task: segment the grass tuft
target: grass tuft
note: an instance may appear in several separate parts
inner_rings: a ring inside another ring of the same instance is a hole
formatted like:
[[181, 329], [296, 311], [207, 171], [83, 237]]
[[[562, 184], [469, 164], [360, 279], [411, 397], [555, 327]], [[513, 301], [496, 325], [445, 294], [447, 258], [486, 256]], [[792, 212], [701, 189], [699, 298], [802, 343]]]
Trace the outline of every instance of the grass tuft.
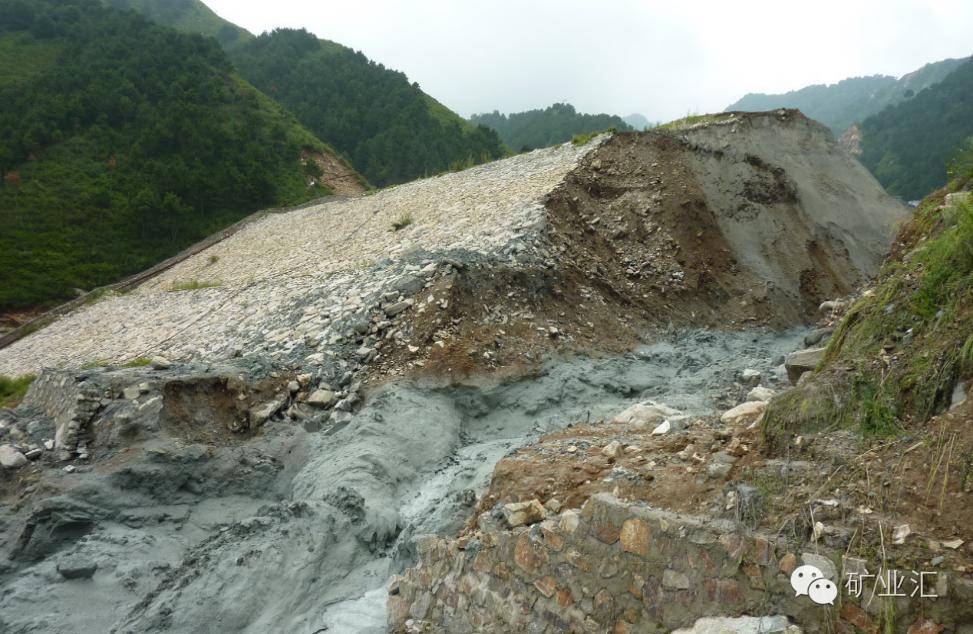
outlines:
[[193, 279], [185, 282], [174, 282], [168, 289], [169, 292], [176, 292], [197, 290], [209, 288], [213, 288], [221, 286], [222, 282], [213, 280], [207, 281], [201, 281], [197, 279]]
[[392, 223], [391, 228], [393, 232], [397, 232], [413, 224], [414, 220], [411, 214], [405, 213]]
[[17, 377], [11, 377], [0, 375], [0, 408], [12, 408], [17, 406], [22, 400], [26, 394], [30, 386], [36, 378], [36, 375], [30, 374]]

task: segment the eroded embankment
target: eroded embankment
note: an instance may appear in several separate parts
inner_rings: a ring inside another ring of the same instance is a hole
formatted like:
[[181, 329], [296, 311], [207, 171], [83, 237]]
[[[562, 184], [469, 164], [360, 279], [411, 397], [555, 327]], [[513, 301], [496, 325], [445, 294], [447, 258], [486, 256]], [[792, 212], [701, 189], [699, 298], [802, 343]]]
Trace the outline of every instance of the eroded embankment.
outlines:
[[[43, 408], [47, 401], [63, 426], [87, 414], [61, 405], [91, 401], [97, 409], [82, 450], [92, 454], [69, 473], [51, 468], [21, 472], [18, 489], [24, 496], [6, 508], [3, 550], [15, 557], [3, 576], [2, 622], [13, 631], [184, 631], [318, 631], [327, 624], [335, 631], [384, 630], [387, 577], [413, 561], [413, 536], [426, 533], [452, 534], [464, 525], [497, 460], [537, 436], [573, 422], [596, 421], [645, 398], [664, 399], [695, 415], [708, 413], [746, 365], [771, 373], [767, 360], [795, 346], [795, 335], [688, 333], [622, 358], [566, 359], [544, 365], [533, 378], [498, 385], [435, 388], [419, 385], [389, 385], [375, 392], [348, 425], [322, 434], [292, 425], [265, 425], [257, 436], [245, 441], [227, 428], [241, 425], [207, 415], [209, 406], [227, 400], [260, 406], [261, 392], [248, 386], [287, 382], [287, 377], [272, 377], [269, 369], [244, 376], [237, 367], [102, 370], [60, 375], [51, 385], [73, 386], [62, 403], [41, 384], [28, 406]], [[53, 421], [28, 428], [37, 441], [54, 434]], [[65, 580], [63, 571], [76, 571], [81, 579]], [[105, 400], [79, 401], [78, 393]]]
[[[828, 133], [796, 112], [737, 115], [712, 129], [603, 136], [582, 147], [565, 145], [355, 198], [264, 218], [127, 294], [107, 297], [0, 351], [0, 372], [15, 375], [48, 367], [20, 409], [2, 414], [4, 524], [3, 551], [14, 557], [3, 570], [2, 622], [17, 631], [228, 631], [317, 631], [326, 620], [352, 631], [364, 618], [384, 628], [384, 580], [412, 559], [411, 535], [459, 529], [476, 503], [495, 462], [536, 435], [653, 397], [689, 413], [704, 415], [745, 364], [758, 364], [767, 378], [777, 355], [796, 347], [790, 337], [749, 334], [760, 326], [790, 326], [807, 319], [810, 306], [854, 285], [878, 265], [881, 244], [902, 212], [858, 165], [837, 151]], [[707, 326], [730, 330], [661, 343], [648, 357], [618, 357], [645, 342], [666, 341], [668, 326]]]

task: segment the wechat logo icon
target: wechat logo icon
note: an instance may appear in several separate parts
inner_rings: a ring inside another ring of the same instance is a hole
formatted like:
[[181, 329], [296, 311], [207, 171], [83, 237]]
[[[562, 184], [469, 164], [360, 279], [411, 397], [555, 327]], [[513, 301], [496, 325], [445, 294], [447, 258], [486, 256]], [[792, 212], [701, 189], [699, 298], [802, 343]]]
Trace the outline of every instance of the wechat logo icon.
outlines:
[[790, 581], [796, 596], [807, 595], [814, 604], [823, 605], [828, 604], [833, 605], [838, 593], [837, 586], [830, 580], [826, 579], [820, 569], [812, 565], [802, 565], [794, 570], [791, 575]]

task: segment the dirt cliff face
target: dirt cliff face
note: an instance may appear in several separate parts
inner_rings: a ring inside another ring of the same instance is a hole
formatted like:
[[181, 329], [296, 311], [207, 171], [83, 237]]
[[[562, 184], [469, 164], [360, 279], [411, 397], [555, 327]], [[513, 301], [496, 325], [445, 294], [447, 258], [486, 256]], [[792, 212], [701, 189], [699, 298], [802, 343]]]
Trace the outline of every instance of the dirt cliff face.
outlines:
[[617, 135], [592, 152], [549, 199], [552, 222], [567, 265], [578, 268], [583, 279], [608, 286], [612, 295], [628, 299], [649, 321], [717, 325], [761, 323], [780, 327], [810, 318], [824, 299], [845, 294], [879, 269], [897, 222], [905, 217], [906, 209], [886, 195], [866, 170], [836, 147], [828, 130], [793, 111], [779, 113], [738, 115], [713, 124], [678, 130]]
[[[533, 437], [661, 395], [696, 415], [711, 412], [725, 384], [754, 363], [769, 376], [772, 362], [796, 336], [765, 331], [802, 324], [820, 300], [845, 292], [876, 270], [896, 219], [905, 212], [815, 124], [786, 111], [730, 116], [693, 127], [599, 137], [582, 147], [569, 144], [369, 194], [262, 217], [121, 295], [105, 296], [0, 351], [0, 374], [17, 375], [45, 370], [21, 407], [0, 417], [0, 443], [5, 461], [2, 551], [14, 558], [0, 573], [0, 625], [23, 631], [194, 631], [214, 622], [223, 630], [383, 631], [386, 579], [415, 560], [413, 535], [461, 528], [482, 495], [494, 463]], [[37, 615], [38, 596], [52, 599], [56, 609]], [[712, 329], [683, 338], [674, 331]], [[631, 352], [648, 339], [659, 345]]]

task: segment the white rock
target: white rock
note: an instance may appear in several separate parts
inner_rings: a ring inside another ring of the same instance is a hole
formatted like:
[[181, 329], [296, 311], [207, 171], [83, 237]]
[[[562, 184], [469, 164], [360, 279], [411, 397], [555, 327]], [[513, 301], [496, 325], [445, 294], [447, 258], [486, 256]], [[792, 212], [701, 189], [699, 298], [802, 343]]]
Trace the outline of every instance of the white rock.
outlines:
[[171, 368], [172, 364], [167, 358], [160, 356], [155, 356], [150, 361], [150, 365], [153, 369], [160, 370], [165, 370]]
[[334, 402], [336, 395], [333, 391], [324, 389], [319, 389], [315, 391], [308, 397], [307, 402], [311, 405], [324, 407], [329, 405]]
[[0, 467], [7, 469], [17, 469], [25, 465], [30, 461], [20, 452], [15, 449], [11, 444], [0, 445]]
[[633, 405], [614, 417], [612, 422], [618, 424], [627, 424], [639, 427], [652, 425], [656, 425], [667, 418], [679, 415], [680, 411], [651, 400]]
[[750, 368], [746, 368], [741, 373], [741, 378], [746, 382], [756, 382], [760, 380], [762, 376], [761, 372]]
[[722, 422], [729, 425], [748, 424], [754, 421], [763, 414], [767, 406], [766, 401], [748, 401], [737, 406], [725, 412], [721, 417]]
[[652, 430], [652, 435], [663, 435], [669, 432], [672, 428], [672, 424], [667, 420], [665, 420]]
[[621, 443], [618, 441], [612, 441], [601, 450], [601, 454], [609, 458], [617, 458], [621, 451]]
[[674, 630], [672, 634], [801, 634], [802, 630], [797, 626], [791, 624], [786, 616], [768, 616], [762, 617], [742, 616], [740, 617], [707, 617], [697, 620], [693, 627]]
[[510, 503], [503, 506], [503, 511], [504, 517], [511, 528], [528, 524], [533, 524], [541, 521], [547, 517], [547, 511], [536, 498], [526, 502]]
[[907, 524], [903, 524], [894, 527], [892, 535], [893, 543], [899, 545], [904, 544], [905, 540], [912, 533], [910, 526]]
[[751, 389], [747, 394], [746, 401], [762, 401], [767, 402], [774, 396], [775, 392], [769, 388], [761, 386], [758, 386]]

